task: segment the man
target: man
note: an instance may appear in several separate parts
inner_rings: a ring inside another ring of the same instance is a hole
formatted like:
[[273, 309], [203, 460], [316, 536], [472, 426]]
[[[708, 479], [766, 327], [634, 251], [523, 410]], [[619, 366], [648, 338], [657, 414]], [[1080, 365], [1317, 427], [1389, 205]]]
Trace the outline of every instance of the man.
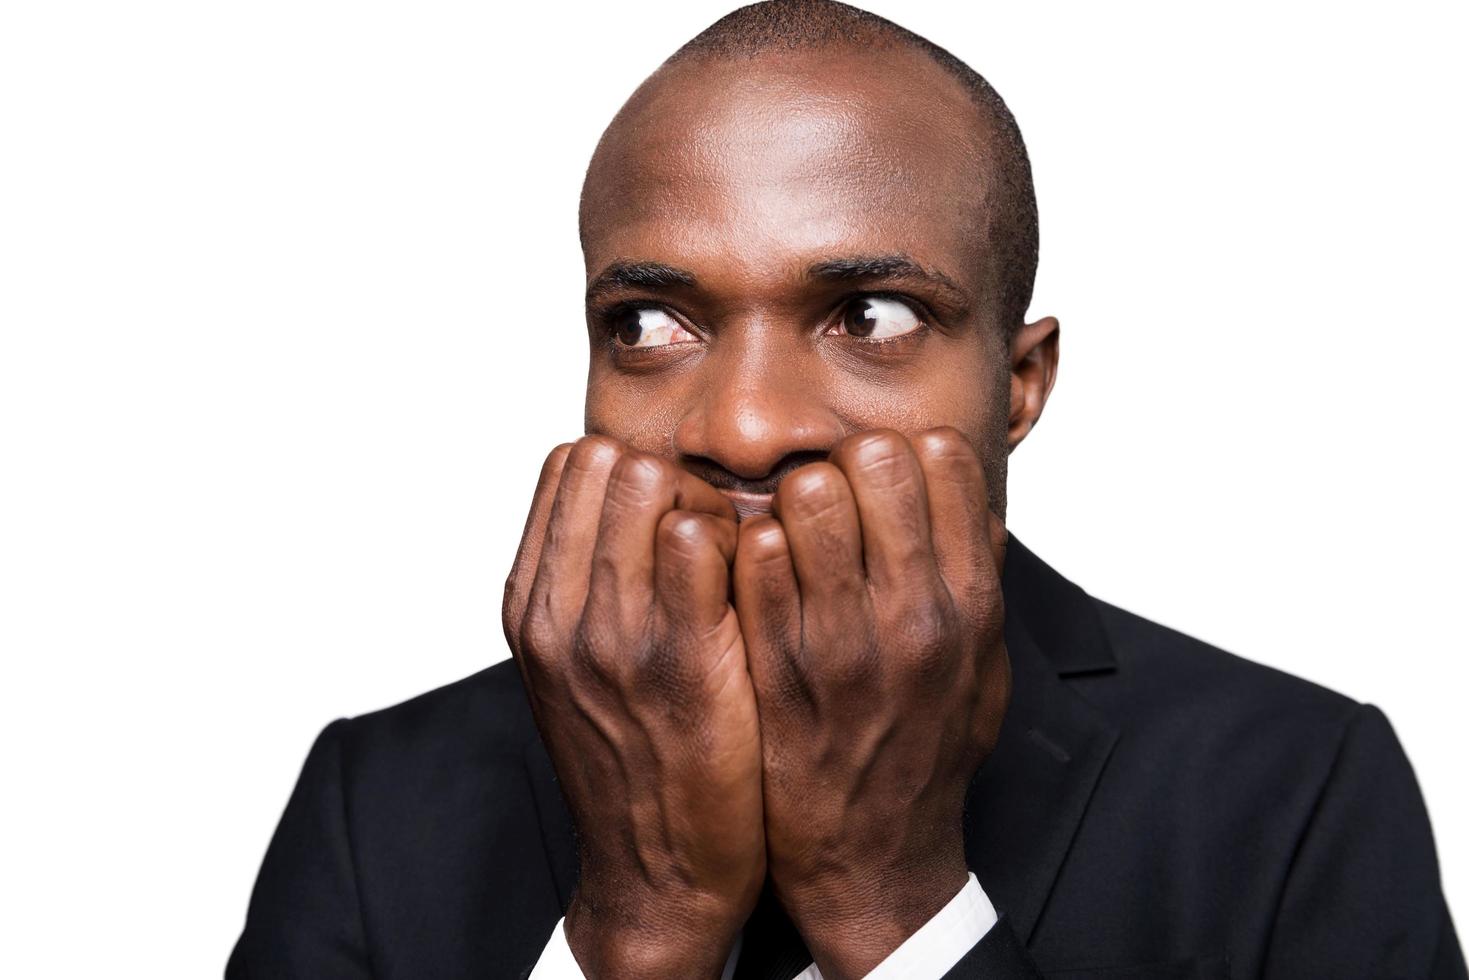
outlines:
[[605, 133], [588, 171], [581, 212], [591, 350], [584, 439], [549, 454], [506, 590], [503, 618], [514, 661], [378, 714], [329, 725], [313, 749], [266, 858], [228, 975], [242, 977], [1224, 977], [1464, 977], [1464, 962], [1442, 898], [1427, 817], [1405, 757], [1378, 711], [1222, 653], [1092, 599], [1033, 556], [1004, 529], [1006, 458], [1038, 421], [1057, 372], [1058, 322], [1025, 319], [1037, 258], [1036, 210], [1024, 147], [1009, 111], [986, 83], [949, 54], [879, 18], [826, 0], [778, 1], [740, 9], [687, 44], [635, 93]]

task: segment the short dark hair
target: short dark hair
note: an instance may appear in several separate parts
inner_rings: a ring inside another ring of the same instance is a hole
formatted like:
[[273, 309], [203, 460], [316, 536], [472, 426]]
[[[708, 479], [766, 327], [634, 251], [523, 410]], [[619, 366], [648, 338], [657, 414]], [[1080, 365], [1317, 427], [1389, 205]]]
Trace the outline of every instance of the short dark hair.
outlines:
[[1038, 215], [1029, 157], [1017, 122], [1001, 96], [986, 79], [944, 48], [876, 14], [833, 0], [768, 0], [739, 8], [714, 23], [677, 50], [666, 63], [701, 57], [724, 59], [750, 58], [772, 50], [792, 50], [875, 43], [900, 44], [921, 52], [960, 82], [978, 108], [989, 116], [996, 137], [986, 156], [992, 160], [991, 216], [987, 224], [988, 245], [1000, 278], [1002, 324], [1008, 335], [1022, 325], [1031, 300], [1038, 259]]

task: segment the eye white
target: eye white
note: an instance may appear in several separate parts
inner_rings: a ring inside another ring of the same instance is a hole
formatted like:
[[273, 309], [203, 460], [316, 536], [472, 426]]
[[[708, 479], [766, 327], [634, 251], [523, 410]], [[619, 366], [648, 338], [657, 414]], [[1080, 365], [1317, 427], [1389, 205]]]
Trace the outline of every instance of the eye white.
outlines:
[[865, 297], [851, 302], [843, 312], [842, 323], [843, 332], [851, 336], [866, 339], [882, 339], [899, 336], [913, 332], [921, 326], [922, 322], [912, 308], [901, 301], [880, 297]]
[[615, 326], [616, 337], [624, 346], [645, 348], [662, 346], [690, 341], [696, 339], [668, 313], [654, 308], [635, 308], [620, 315]]

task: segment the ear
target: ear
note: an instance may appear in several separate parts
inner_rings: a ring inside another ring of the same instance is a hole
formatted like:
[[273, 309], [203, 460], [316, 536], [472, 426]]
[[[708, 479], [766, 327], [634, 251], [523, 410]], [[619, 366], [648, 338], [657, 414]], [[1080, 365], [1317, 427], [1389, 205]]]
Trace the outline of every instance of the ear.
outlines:
[[1008, 447], [1012, 452], [1033, 428], [1039, 419], [1056, 379], [1059, 356], [1059, 321], [1053, 317], [1045, 317], [1020, 328], [1010, 340], [1010, 406], [1008, 424]]

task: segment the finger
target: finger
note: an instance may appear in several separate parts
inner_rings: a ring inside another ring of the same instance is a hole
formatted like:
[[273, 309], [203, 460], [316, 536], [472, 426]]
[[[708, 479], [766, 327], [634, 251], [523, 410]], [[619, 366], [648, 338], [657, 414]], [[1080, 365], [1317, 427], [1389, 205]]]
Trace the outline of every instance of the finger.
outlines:
[[725, 495], [705, 481], [682, 469], [674, 467], [677, 480], [673, 507], [707, 514], [732, 521], [739, 520], [733, 505]]
[[843, 625], [849, 628], [853, 617], [866, 613], [869, 599], [863, 549], [863, 531], [854, 494], [844, 473], [830, 462], [819, 462], [800, 467], [780, 482], [773, 503], [773, 512], [785, 534], [800, 591], [803, 619], [814, 626], [818, 633], [844, 632]]
[[[676, 510], [697, 513], [733, 523], [736, 513], [727, 499], [712, 486], [665, 460], [640, 452], [625, 452], [612, 467], [608, 480], [591, 560], [587, 613], [627, 627], [648, 614], [654, 600], [655, 546], [658, 529], [665, 515]], [[734, 543], [730, 541], [731, 557]]]
[[656, 526], [655, 573], [655, 590], [664, 623], [686, 631], [695, 640], [694, 649], [708, 649], [707, 641], [718, 629], [730, 627], [725, 621], [731, 611], [729, 600], [730, 566], [736, 552], [737, 526], [732, 518], [717, 517], [704, 513], [679, 509], [664, 513]]
[[547, 523], [521, 629], [533, 626], [539, 632], [567, 633], [576, 622], [586, 598], [591, 555], [594, 548], [606, 484], [613, 467], [625, 450], [620, 443], [605, 436], [588, 436], [575, 443], [568, 453]]
[[932, 588], [936, 576], [927, 495], [922, 471], [907, 439], [893, 430], [875, 430], [848, 437], [832, 452], [831, 461], [842, 470], [853, 492], [860, 520], [867, 579], [880, 592]]
[[911, 441], [923, 474], [928, 502], [934, 552], [939, 571], [952, 596], [973, 598], [983, 589], [993, 588], [998, 582], [999, 569], [990, 542], [990, 512], [983, 468], [972, 446], [963, 434], [950, 426], [922, 432]]
[[565, 463], [572, 447], [570, 442], [556, 446], [547, 457], [540, 472], [521, 540], [506, 581], [502, 606], [502, 625], [512, 652], [519, 653], [519, 634], [540, 554], [545, 531]]
[[801, 641], [801, 596], [788, 540], [782, 524], [771, 516], [762, 516], [747, 520], [740, 525], [733, 572], [735, 605], [749, 660], [749, 669], [759, 697], [789, 699], [805, 696], [797, 659]]

